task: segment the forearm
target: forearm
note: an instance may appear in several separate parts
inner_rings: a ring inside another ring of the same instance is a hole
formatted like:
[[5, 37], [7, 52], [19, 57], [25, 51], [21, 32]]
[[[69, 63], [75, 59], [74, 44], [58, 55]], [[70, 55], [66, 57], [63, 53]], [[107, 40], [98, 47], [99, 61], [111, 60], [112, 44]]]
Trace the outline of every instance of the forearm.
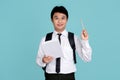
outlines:
[[90, 62], [92, 58], [92, 50], [89, 44], [88, 40], [82, 40], [81, 43], [81, 58], [86, 62]]
[[47, 64], [43, 62], [43, 56], [41, 55], [39, 55], [39, 52], [36, 58], [36, 63], [41, 67], [47, 66], [45, 65]]
[[87, 40], [82, 40], [80, 41], [77, 37], [76, 42], [76, 50], [81, 59], [86, 62], [90, 62], [92, 58], [92, 50], [89, 44], [89, 41]]

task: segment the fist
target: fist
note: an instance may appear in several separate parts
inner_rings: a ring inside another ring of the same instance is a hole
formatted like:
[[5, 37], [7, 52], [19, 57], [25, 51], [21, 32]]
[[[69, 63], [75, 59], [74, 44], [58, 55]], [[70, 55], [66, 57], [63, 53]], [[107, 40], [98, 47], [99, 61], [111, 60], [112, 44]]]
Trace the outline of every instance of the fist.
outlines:
[[88, 40], [88, 34], [86, 30], [84, 30], [86, 29], [82, 30], [81, 36], [82, 38], [82, 40]]

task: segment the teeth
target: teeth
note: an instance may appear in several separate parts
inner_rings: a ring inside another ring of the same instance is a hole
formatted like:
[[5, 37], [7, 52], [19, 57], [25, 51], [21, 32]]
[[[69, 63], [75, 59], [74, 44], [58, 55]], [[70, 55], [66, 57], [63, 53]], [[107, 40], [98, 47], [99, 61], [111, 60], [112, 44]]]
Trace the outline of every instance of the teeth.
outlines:
[[58, 24], [58, 26], [62, 26], [62, 24]]

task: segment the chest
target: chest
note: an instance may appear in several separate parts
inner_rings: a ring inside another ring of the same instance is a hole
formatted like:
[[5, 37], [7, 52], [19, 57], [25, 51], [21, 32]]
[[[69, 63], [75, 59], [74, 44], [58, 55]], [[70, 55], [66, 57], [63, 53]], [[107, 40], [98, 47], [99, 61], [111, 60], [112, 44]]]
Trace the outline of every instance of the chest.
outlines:
[[[61, 41], [61, 44], [60, 45], [63, 51], [63, 53], [67, 54], [68, 52], [69, 54], [72, 53], [72, 49], [70, 45], [70, 43], [68, 39], [68, 37], [62, 36], [60, 37]], [[54, 40], [59, 40], [57, 36], [55, 37], [51, 38]]]

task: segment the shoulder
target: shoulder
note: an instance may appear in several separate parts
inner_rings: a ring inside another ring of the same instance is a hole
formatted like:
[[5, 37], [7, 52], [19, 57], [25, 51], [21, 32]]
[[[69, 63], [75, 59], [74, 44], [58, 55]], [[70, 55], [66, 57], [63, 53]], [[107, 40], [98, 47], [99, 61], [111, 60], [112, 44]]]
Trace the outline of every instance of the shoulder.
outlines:
[[68, 32], [68, 35], [70, 35], [74, 36], [75, 39], [79, 39], [77, 35], [72, 32]]
[[50, 35], [54, 33], [52, 32], [50, 32], [45, 35]]
[[53, 32], [48, 32], [50, 33], [46, 33], [46, 34], [42, 39], [43, 42], [47, 41], [45, 40], [50, 40], [52, 37]]

